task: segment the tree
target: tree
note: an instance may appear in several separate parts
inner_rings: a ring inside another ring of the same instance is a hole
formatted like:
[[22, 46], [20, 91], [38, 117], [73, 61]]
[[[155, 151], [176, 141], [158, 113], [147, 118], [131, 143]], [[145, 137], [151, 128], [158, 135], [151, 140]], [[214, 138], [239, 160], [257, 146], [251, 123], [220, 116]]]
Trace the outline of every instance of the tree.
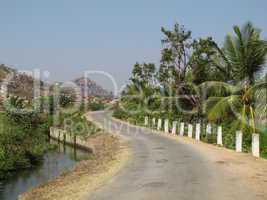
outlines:
[[224, 48], [222, 52], [224, 54], [222, 57], [225, 61], [221, 69], [224, 69], [225, 73], [230, 75], [232, 83], [238, 84], [238, 87], [233, 87], [231, 95], [227, 96], [209, 98], [209, 102], [213, 102], [214, 106], [210, 109], [209, 116], [211, 120], [221, 117], [231, 109], [235, 108], [235, 114], [238, 114], [239, 118], [238, 121], [243, 129], [248, 124], [252, 127], [252, 131], [255, 133], [256, 129], [255, 124], [255, 95], [257, 90], [266, 87], [266, 82], [255, 84], [256, 75], [263, 69], [266, 63], [267, 49], [267, 41], [260, 38], [260, 31], [254, 27], [251, 23], [246, 23], [241, 30], [238, 26], [234, 26], [235, 36], [229, 35], [226, 38]]
[[74, 89], [70, 87], [63, 87], [62, 89], [61, 87], [59, 98], [59, 102], [60, 106], [65, 107], [72, 105], [75, 102], [76, 98], [76, 94]]
[[162, 52], [161, 50], [162, 55], [160, 68], [159, 73], [159, 81], [164, 84], [170, 84], [174, 86], [185, 80], [186, 74], [189, 67], [189, 63], [190, 51], [192, 46], [191, 35], [191, 31], [187, 31], [184, 27], [176, 23], [173, 30], [167, 30], [162, 27], [162, 31], [165, 37], [162, 41], [163, 47]]
[[235, 35], [227, 35], [223, 49], [219, 51], [221, 57], [220, 61], [222, 63], [217, 63], [217, 67], [236, 84], [243, 80], [246, 84], [250, 85], [255, 83], [255, 79], [258, 73], [262, 71], [266, 63], [267, 45], [267, 41], [262, 39], [261, 38], [261, 31], [253, 26], [249, 21], [241, 28], [235, 25], [233, 28]]
[[154, 105], [154, 96], [157, 90], [156, 75], [156, 66], [152, 63], [144, 63], [142, 64], [136, 63], [133, 68], [129, 83], [126, 87], [122, 93], [121, 98], [120, 105], [117, 109], [116, 115], [121, 117], [126, 116], [137, 116], [141, 120], [145, 112], [149, 113], [149, 107]]
[[150, 63], [144, 63], [142, 64], [136, 63], [134, 66], [132, 73], [132, 77], [129, 79], [133, 82], [132, 83], [137, 85], [138, 86], [143, 87], [146, 85], [153, 85], [155, 81], [155, 73], [156, 69], [154, 64]]
[[134, 66], [132, 73], [132, 75], [130, 79], [131, 83], [129, 84], [124, 92], [124, 94], [130, 95], [149, 96], [152, 94], [153, 94], [153, 89], [155, 86], [156, 77], [155, 79], [156, 72], [155, 74], [156, 70], [155, 65], [151, 63], [145, 64], [147, 63], [142, 64], [136, 63]]
[[192, 74], [193, 78], [192, 82], [197, 85], [202, 83], [206, 81], [223, 80], [224, 80], [223, 74], [218, 70], [214, 63], [214, 59], [219, 56], [218, 50], [217, 49], [217, 45], [214, 40], [210, 37], [206, 38], [201, 38], [197, 40], [194, 40], [193, 44], [192, 45], [192, 54], [190, 58], [190, 65], [192, 69]]

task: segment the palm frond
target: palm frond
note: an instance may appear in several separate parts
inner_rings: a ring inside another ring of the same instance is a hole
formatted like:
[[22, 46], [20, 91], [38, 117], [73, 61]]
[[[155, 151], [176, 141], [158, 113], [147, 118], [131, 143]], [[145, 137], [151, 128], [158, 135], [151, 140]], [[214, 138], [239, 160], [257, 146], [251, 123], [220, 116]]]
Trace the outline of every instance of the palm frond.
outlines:
[[266, 63], [267, 48], [266, 41], [260, 38], [260, 30], [254, 27], [252, 23], [248, 22], [241, 29], [237, 26], [233, 27], [235, 35], [228, 35], [225, 40], [224, 50], [225, 56], [229, 62], [226, 64], [228, 67], [230, 62], [232, 76], [235, 80], [237, 82], [244, 80], [248, 80], [252, 84], [254, 83], [255, 75], [261, 71]]
[[252, 86], [248, 89], [244, 95], [244, 97], [250, 98], [250, 97], [254, 96], [256, 92], [263, 89], [263, 90], [267, 90], [267, 82], [261, 82], [263, 83], [258, 83]]
[[198, 86], [199, 90], [202, 90], [200, 91], [205, 92], [206, 95], [211, 94], [214, 96], [225, 96], [226, 93], [230, 94], [235, 92], [236, 90], [235, 86], [232, 85], [224, 82], [218, 81], [208, 81], [203, 83]]
[[224, 119], [230, 112], [234, 111], [233, 108], [238, 109], [239, 109], [240, 105], [240, 98], [242, 98], [238, 95], [230, 95], [232, 96], [222, 97], [211, 97], [207, 100], [206, 104], [206, 108], [208, 112], [208, 119], [211, 121], [216, 121], [220, 119]]

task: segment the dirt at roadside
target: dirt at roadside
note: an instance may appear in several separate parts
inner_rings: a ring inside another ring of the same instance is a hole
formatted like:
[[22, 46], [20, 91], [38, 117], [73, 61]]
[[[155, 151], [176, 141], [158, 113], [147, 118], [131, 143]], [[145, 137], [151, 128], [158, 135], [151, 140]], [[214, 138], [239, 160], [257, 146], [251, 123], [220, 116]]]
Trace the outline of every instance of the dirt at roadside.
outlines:
[[22, 195], [19, 199], [24, 200], [74, 200], [85, 199], [89, 197], [90, 193], [99, 187], [104, 184], [118, 172], [126, 163], [129, 158], [130, 154], [129, 150], [126, 143], [116, 136], [108, 134], [103, 133], [89, 138], [87, 142], [90, 146], [94, 146], [95, 153], [92, 159], [79, 162], [75, 167], [73, 171], [66, 172], [54, 180], [48, 183], [34, 189]]

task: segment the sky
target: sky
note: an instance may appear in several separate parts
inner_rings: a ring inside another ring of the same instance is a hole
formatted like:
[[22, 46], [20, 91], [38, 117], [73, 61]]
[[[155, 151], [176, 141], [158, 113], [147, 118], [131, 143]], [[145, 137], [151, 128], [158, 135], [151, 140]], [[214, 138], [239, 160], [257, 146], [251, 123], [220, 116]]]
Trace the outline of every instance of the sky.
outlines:
[[[112, 76], [120, 88], [128, 80], [133, 66], [137, 62], [152, 62], [159, 64], [160, 58], [161, 40], [163, 36], [160, 30], [162, 26], [170, 29], [176, 21], [193, 32], [193, 38], [212, 36], [221, 46], [227, 33], [232, 33], [232, 25], [242, 25], [249, 20], [256, 26], [261, 28], [263, 37], [267, 39], [267, 0], [261, 0], [172, 0], [72, 0], [0, 0], [0, 62], [14, 67], [21, 70], [39, 69], [43, 72], [50, 71], [49, 81], [68, 81], [83, 75], [84, 71], [104, 71]], [[108, 89], [113, 89], [111, 82], [108, 78], [101, 75], [91, 77]]]

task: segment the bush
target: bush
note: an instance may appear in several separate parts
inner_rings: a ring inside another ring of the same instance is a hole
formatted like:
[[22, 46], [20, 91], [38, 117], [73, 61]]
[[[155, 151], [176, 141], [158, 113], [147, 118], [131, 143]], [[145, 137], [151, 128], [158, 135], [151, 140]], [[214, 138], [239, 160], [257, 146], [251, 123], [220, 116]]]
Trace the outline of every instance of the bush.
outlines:
[[68, 132], [75, 135], [84, 137], [85, 138], [100, 131], [100, 129], [95, 125], [91, 122], [87, 120], [84, 116], [84, 112], [76, 112], [74, 113], [60, 113], [60, 120], [59, 124], [60, 128], [64, 129]]
[[95, 102], [90, 102], [88, 105], [88, 109], [92, 111], [104, 110], [105, 108], [105, 104], [101, 102], [93, 101]]
[[114, 107], [113, 115], [114, 117], [120, 119], [124, 120], [129, 118], [129, 114], [122, 109], [123, 108], [117, 107], [115, 109]]
[[260, 135], [260, 144], [262, 156], [265, 158], [267, 158], [267, 128], [263, 129]]
[[10, 175], [14, 171], [25, 168], [29, 168], [41, 159], [48, 146], [47, 139], [48, 139], [47, 135], [48, 127], [46, 123], [38, 124], [33, 125], [35, 126], [29, 126], [28, 121], [26, 125], [20, 121], [22, 118], [18, 121], [10, 118], [10, 115], [0, 114], [0, 120], [1, 124], [0, 131], [0, 180]]
[[69, 106], [73, 105], [76, 99], [76, 95], [74, 89], [72, 88], [65, 87], [61, 89], [59, 98], [59, 102], [60, 106], [64, 108]]

